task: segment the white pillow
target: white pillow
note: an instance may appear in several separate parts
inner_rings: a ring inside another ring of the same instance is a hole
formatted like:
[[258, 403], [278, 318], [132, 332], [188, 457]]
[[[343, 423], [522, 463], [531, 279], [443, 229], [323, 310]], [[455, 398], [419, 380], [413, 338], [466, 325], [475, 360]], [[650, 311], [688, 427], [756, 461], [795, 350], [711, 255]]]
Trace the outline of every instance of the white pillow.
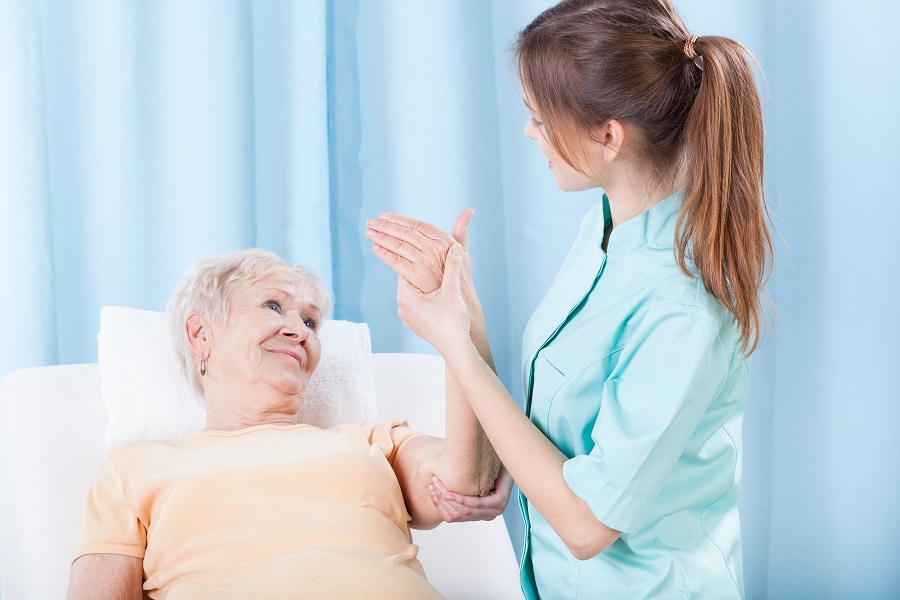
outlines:
[[[131, 308], [108, 306], [101, 309], [101, 328], [98, 334], [98, 359], [102, 393], [109, 417], [106, 433], [107, 448], [132, 441], [172, 439], [181, 434], [202, 430], [205, 425], [205, 406], [178, 364], [165, 313]], [[310, 381], [299, 420], [321, 427], [362, 421], [376, 416], [374, 378], [368, 325], [343, 321], [325, 321], [318, 332], [323, 346], [321, 360]]]

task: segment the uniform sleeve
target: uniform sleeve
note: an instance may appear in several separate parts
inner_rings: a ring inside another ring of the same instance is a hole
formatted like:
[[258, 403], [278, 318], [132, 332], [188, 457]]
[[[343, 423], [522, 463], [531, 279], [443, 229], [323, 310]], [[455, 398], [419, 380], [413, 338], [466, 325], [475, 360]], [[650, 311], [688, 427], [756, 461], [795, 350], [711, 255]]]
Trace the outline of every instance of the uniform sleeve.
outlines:
[[394, 466], [397, 457], [402, 449], [411, 439], [424, 435], [423, 433], [414, 431], [409, 428], [406, 420], [398, 417], [389, 420], [368, 422], [372, 426], [370, 444], [379, 446], [390, 464]]
[[84, 520], [79, 534], [73, 561], [84, 555], [107, 553], [143, 558], [146, 550], [146, 529], [129, 505], [125, 492], [124, 484], [120, 472], [112, 458], [106, 457], [90, 487], [86, 503]]
[[719, 338], [721, 322], [704, 309], [689, 305], [665, 305], [654, 309], [647, 314], [623, 350], [616, 367], [602, 388], [601, 408], [591, 434], [595, 446], [589, 454], [574, 457], [564, 463], [563, 476], [574, 493], [586, 501], [599, 521], [611, 528], [625, 532], [637, 531], [648, 525], [657, 513], [660, 490], [686, 446], [705, 412], [724, 384], [730, 363], [730, 349], [726, 352]]

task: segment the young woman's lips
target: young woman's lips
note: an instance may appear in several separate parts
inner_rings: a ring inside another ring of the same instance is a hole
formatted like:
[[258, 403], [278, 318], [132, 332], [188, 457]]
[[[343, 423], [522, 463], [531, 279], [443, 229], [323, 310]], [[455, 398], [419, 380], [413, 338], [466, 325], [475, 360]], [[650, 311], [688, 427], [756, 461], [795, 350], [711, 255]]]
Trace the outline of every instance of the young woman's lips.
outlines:
[[551, 169], [553, 168], [553, 162], [548, 160], [548, 168]]

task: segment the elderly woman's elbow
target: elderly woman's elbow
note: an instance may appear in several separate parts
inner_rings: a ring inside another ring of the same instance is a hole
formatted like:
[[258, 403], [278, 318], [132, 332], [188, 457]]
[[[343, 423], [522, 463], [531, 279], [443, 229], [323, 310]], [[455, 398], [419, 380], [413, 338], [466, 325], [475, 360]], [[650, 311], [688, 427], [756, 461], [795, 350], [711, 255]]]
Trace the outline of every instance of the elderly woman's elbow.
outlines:
[[464, 491], [465, 495], [474, 496], [485, 496], [489, 494], [493, 491], [498, 475], [501, 464], [495, 454], [493, 457], [485, 460], [470, 478], [468, 489]]

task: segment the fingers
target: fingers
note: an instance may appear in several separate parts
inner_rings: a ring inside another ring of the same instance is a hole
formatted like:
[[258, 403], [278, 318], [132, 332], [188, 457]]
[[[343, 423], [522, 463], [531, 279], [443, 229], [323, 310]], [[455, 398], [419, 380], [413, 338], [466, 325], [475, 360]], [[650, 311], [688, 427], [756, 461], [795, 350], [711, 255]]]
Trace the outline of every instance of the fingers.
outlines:
[[437, 227], [426, 222], [391, 213], [381, 213], [380, 220], [400, 226], [416, 232], [426, 237], [434, 240], [449, 241], [446, 233]]
[[440, 288], [452, 294], [458, 294], [460, 291], [460, 274], [462, 269], [463, 255], [463, 250], [461, 244], [455, 242], [449, 250], [444, 268], [443, 280]]
[[429, 491], [433, 489], [437, 497], [452, 507], [458, 513], [467, 515], [472, 514], [491, 515], [495, 516], [502, 513], [508, 502], [509, 490], [501, 490], [496, 486], [488, 496], [467, 496], [448, 490], [439, 479], [435, 478], [429, 487]]
[[454, 242], [453, 238], [435, 229], [440, 239], [433, 239], [416, 230], [381, 219], [371, 219], [367, 221], [366, 237], [374, 244], [373, 249], [378, 257], [397, 273], [405, 278], [416, 287], [426, 293], [439, 289], [443, 274], [443, 268], [448, 249]]
[[421, 255], [422, 251], [420, 247], [403, 239], [389, 235], [371, 227], [366, 230], [366, 236], [370, 241], [379, 246], [412, 262], [416, 260]]
[[[418, 270], [415, 264], [400, 255], [396, 254], [385, 248], [374, 243], [372, 249], [376, 256], [380, 259], [399, 276], [407, 280], [417, 280]], [[433, 289], [419, 291], [427, 293], [434, 290]]]
[[374, 241], [373, 234], [380, 234], [386, 242], [381, 244], [394, 251], [396, 245], [398, 251], [402, 243], [408, 244], [414, 248], [421, 250], [426, 250], [433, 247], [437, 240], [444, 248], [453, 242], [450, 236], [436, 228], [434, 228], [438, 235], [432, 236], [427, 235], [420, 231], [383, 219], [368, 219], [366, 235]]
[[440, 496], [436, 491], [434, 484], [430, 484], [428, 487], [431, 497], [431, 499], [443, 521], [450, 523], [458, 521], [464, 518], [462, 514], [451, 504], [440, 497]]
[[492, 494], [496, 491], [506, 495], [507, 501], [511, 491], [514, 481], [511, 475], [502, 463], [497, 476]]
[[474, 214], [474, 210], [469, 208], [462, 211], [455, 221], [451, 230], [452, 237], [464, 247], [462, 248], [467, 248], [467, 238], [468, 234], [467, 230], [470, 220]]
[[[391, 251], [384, 247], [377, 244], [372, 244], [372, 250], [378, 258], [398, 275], [409, 281], [414, 281], [418, 284], [417, 288], [421, 286], [430, 287], [424, 283], [425, 278], [419, 276], [421, 273], [421, 268], [410, 260]], [[432, 281], [432, 289], [421, 290], [424, 292], [430, 292], [437, 288], [437, 284]]]
[[438, 478], [434, 477], [428, 487], [432, 500], [442, 519], [447, 522], [484, 520], [489, 521], [502, 514], [508, 502], [513, 482], [511, 475], [502, 466], [495, 483], [494, 488], [489, 495], [483, 497], [462, 495], [446, 489]]

